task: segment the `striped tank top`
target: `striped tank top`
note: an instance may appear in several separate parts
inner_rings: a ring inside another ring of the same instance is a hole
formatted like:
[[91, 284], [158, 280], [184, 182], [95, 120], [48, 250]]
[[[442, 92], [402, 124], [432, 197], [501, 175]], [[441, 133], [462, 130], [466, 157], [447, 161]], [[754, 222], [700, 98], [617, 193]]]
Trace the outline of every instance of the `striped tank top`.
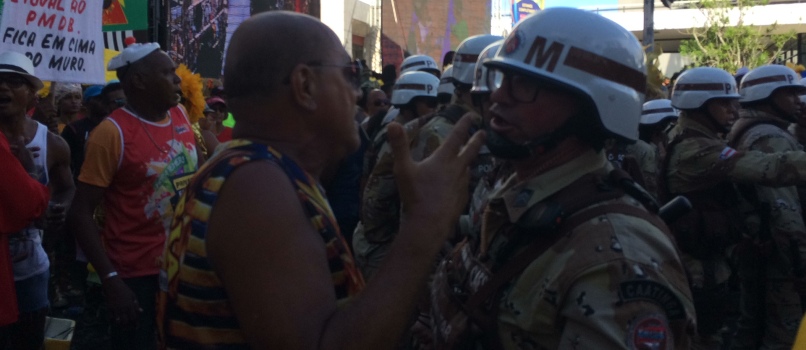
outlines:
[[311, 223], [320, 234], [326, 247], [327, 257], [338, 302], [341, 306], [364, 288], [364, 281], [354, 262], [349, 246], [340, 233], [338, 225], [321, 187], [316, 180], [304, 171], [292, 160], [269, 146], [244, 140], [235, 140], [221, 146], [216, 155], [201, 168], [183, 195], [175, 210], [176, 214], [167, 243], [164, 258], [158, 312], [161, 347], [174, 349], [193, 348], [220, 349], [239, 349], [248, 347], [228, 299], [227, 292], [207, 259], [206, 244], [207, 222], [218, 197], [218, 193], [229, 175], [239, 166], [254, 161], [269, 161], [279, 166], [288, 176], [295, 188], [302, 206]]

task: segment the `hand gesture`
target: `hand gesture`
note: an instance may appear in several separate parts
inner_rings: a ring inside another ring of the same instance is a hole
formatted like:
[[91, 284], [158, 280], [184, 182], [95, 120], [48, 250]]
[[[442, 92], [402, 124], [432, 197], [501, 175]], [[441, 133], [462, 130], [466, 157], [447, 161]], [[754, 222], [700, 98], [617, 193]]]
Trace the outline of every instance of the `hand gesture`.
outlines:
[[[429, 157], [418, 163], [412, 161], [409, 151], [409, 141], [401, 125], [393, 122], [388, 129], [388, 137], [394, 157], [394, 171], [401, 199], [402, 215], [401, 219], [414, 216], [422, 216], [433, 224], [453, 225], [468, 201], [469, 166], [476, 158], [485, 138], [484, 132], [478, 131], [468, 140], [471, 118], [466, 114], [456, 125], [443, 144]], [[445, 232], [446, 237], [451, 232]]]

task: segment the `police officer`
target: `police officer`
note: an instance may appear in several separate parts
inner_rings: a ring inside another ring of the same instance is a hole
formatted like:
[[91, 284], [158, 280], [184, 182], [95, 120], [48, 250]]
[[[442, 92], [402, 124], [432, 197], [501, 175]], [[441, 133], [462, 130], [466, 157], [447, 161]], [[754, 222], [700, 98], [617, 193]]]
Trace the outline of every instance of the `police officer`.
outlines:
[[460, 242], [453, 254], [444, 260], [435, 275], [431, 295], [437, 347], [524, 349], [586, 349], [687, 348], [694, 326], [694, 313], [683, 267], [663, 223], [640, 203], [649, 196], [608, 162], [603, 152], [605, 138], [636, 140], [646, 81], [646, 68], [640, 43], [620, 25], [591, 12], [567, 8], [550, 8], [524, 19], [514, 28], [495, 57], [485, 64], [497, 74], [491, 81], [491, 119], [487, 143], [495, 157], [512, 162], [515, 173], [493, 192], [483, 218], [480, 240]]
[[639, 127], [639, 139], [633, 144], [625, 146], [626, 153], [634, 157], [639, 165], [643, 178], [643, 187], [656, 198], [658, 197], [657, 184], [660, 173], [661, 160], [665, 157], [666, 152], [665, 148], [668, 142], [666, 131], [670, 124], [678, 118], [678, 111], [672, 107], [671, 100], [665, 99], [657, 99], [644, 103]]
[[681, 110], [678, 123], [670, 133], [671, 140], [662, 169], [664, 187], [661, 191], [663, 201], [675, 195], [684, 195], [692, 202], [693, 210], [677, 221], [672, 227], [682, 252], [682, 258], [690, 277], [690, 283], [697, 311], [698, 335], [694, 342], [697, 349], [719, 349], [722, 341], [719, 332], [723, 327], [728, 306], [727, 302], [728, 282], [731, 273], [727, 257], [727, 249], [740, 240], [742, 234], [739, 196], [731, 181], [732, 173], [732, 161], [737, 152], [727, 146], [719, 135], [727, 132], [738, 111], [738, 94], [734, 78], [727, 72], [717, 68], [702, 67], [689, 70], [680, 75], [674, 86], [671, 101], [672, 106]]
[[[472, 192], [467, 214], [460, 217], [460, 231], [463, 237], [468, 235], [478, 237], [481, 226], [481, 217], [486, 206], [489, 193], [507, 177], [511, 174], [510, 164], [503, 160], [494, 158], [487, 147], [482, 147], [478, 159], [472, 172], [471, 184], [477, 183]], [[484, 127], [488, 129], [491, 116], [489, 112], [491, 92], [489, 86], [488, 80], [491, 71], [484, 64], [492, 59], [500, 48], [504, 40], [500, 40], [490, 45], [482, 51], [476, 64], [473, 85], [470, 92], [471, 98], [476, 109], [480, 113]]]
[[443, 108], [450, 104], [454, 94], [453, 75], [453, 66], [449, 66], [442, 74], [440, 80], [440, 84], [438, 90], [438, 99], [439, 107]]
[[[361, 220], [354, 233], [353, 244], [356, 263], [368, 281], [376, 272], [399, 228], [400, 200], [393, 170], [393, 160], [390, 146], [387, 141], [387, 126], [384, 126], [374, 140], [371, 148], [378, 152], [367, 152], [365, 165], [369, 170], [369, 175], [364, 192], [361, 208]], [[437, 91], [440, 79], [431, 74], [413, 70], [400, 76], [394, 87], [391, 103], [401, 111], [395, 119], [398, 123], [406, 125], [418, 118], [432, 114], [437, 104]]]
[[[476, 72], [476, 64], [482, 51], [490, 45], [503, 38], [492, 35], [478, 35], [467, 38], [458, 46], [454, 57], [452, 74], [454, 87], [454, 96], [453, 103], [444, 109], [439, 111], [427, 124], [423, 126], [412, 140], [411, 155], [416, 160], [426, 159], [437, 147], [442, 144], [458, 119], [468, 112], [476, 112], [474, 128], [479, 129], [483, 126], [479, 115], [479, 110], [474, 108], [473, 100], [471, 96], [471, 90]], [[470, 192], [475, 186], [477, 181], [480, 177], [479, 169], [488, 169], [488, 164], [481, 163], [474, 164]]]
[[[803, 313], [802, 297], [806, 295], [803, 286], [806, 273], [803, 260], [806, 255], [806, 227], [802, 216], [801, 199], [796, 186], [772, 186], [757, 183], [751, 191], [758, 210], [769, 210], [767, 222], [758, 222], [751, 216], [747, 227], [759, 229], [751, 234], [759, 235], [765, 229], [771, 249], [765, 258], [766, 266], [760, 275], [744, 284], [739, 329], [738, 348], [754, 348], [758, 346], [757, 339], [761, 338], [761, 347], [765, 349], [790, 348], [794, 341], [798, 325]], [[790, 68], [780, 65], [769, 65], [753, 69], [741, 79], [741, 100], [742, 108], [739, 119], [734, 125], [729, 138], [738, 150], [771, 153], [799, 151], [803, 148], [794, 136], [787, 131], [790, 123], [797, 122], [802, 112], [799, 95], [806, 92], [806, 87], [799, 84], [800, 77]], [[797, 173], [804, 172], [804, 164], [794, 164], [776, 175], [770, 174], [772, 179], [784, 179], [797, 177]], [[751, 284], [764, 285], [764, 290], [753, 289]]]
[[[438, 78], [441, 76], [441, 71], [439, 70], [435, 60], [431, 57], [426, 55], [413, 55], [404, 59], [400, 66], [401, 75], [409, 72], [418, 71], [429, 73]], [[387, 124], [395, 119], [399, 113], [399, 109], [392, 107], [387, 112], [382, 122], [382, 125]], [[374, 139], [375, 135], [371, 135]], [[395, 93], [392, 90], [392, 95]]]

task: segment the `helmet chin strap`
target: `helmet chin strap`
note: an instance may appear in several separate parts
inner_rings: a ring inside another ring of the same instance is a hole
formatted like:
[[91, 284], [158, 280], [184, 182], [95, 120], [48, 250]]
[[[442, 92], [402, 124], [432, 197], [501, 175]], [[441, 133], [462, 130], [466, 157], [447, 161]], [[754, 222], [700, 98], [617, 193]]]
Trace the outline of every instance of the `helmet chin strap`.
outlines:
[[526, 158], [533, 155], [541, 155], [555, 148], [561, 142], [573, 134], [574, 127], [576, 123], [572, 121], [578, 118], [576, 116], [571, 118], [556, 130], [545, 135], [534, 138], [524, 143], [517, 143], [494, 131], [488, 125], [486, 126], [487, 138], [486, 144], [490, 151], [495, 157], [508, 160], [517, 160]]

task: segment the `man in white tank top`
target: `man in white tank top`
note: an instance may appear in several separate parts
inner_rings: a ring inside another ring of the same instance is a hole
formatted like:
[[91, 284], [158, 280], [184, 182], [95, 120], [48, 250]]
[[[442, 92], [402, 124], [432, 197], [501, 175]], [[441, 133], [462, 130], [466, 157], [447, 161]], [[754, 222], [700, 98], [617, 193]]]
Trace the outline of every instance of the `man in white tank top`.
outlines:
[[[8, 331], [11, 349], [40, 349], [44, 340], [44, 324], [49, 305], [48, 294], [49, 260], [42, 246], [43, 229], [47, 228], [47, 235], [55, 234], [64, 222], [66, 209], [72, 199], [75, 190], [69, 166], [70, 158], [69, 148], [65, 141], [55, 134], [49, 132], [46, 126], [26, 117], [26, 110], [34, 101], [36, 92], [41, 86], [41, 81], [11, 61], [28, 59], [21, 55], [9, 60], [7, 52], [0, 58], [0, 130], [10, 138], [22, 135], [26, 142], [26, 147], [34, 153], [35, 171], [32, 175], [41, 183], [49, 186], [51, 193], [51, 201], [45, 218], [31, 222], [29, 226], [17, 233], [10, 236], [10, 250], [20, 317], [18, 321], [0, 332]], [[2, 333], [0, 335], [0, 349], [3, 345]], [[13, 64], [1, 64], [6, 60]]]

